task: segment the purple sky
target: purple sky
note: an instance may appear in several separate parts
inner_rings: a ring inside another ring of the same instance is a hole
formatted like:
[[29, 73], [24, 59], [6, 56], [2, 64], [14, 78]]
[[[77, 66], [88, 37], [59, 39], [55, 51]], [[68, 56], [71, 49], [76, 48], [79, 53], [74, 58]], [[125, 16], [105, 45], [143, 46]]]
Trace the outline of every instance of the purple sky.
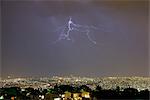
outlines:
[[[74, 74], [72, 75], [91, 76], [148, 76], [148, 0], [130, 1], [109, 1], [89, 0], [79, 1], [73, 0], [71, 3], [71, 0], [44, 0], [46, 1], [34, 0], [20, 1], [2, 0], [1, 4], [2, 20], [2, 75], [5, 77], [9, 75], [14, 76], [44, 76], [63, 75], [67, 75]], [[54, 30], [68, 22], [69, 16], [72, 16], [72, 20], [78, 24], [91, 26], [89, 25], [97, 26], [100, 30], [91, 31], [90, 35], [98, 44], [96, 45], [92, 44], [88, 39], [85, 34], [78, 32], [74, 32], [70, 35], [74, 40], [74, 42], [63, 40], [55, 44], [51, 43], [57, 39], [58, 39], [60, 32], [57, 32]]]

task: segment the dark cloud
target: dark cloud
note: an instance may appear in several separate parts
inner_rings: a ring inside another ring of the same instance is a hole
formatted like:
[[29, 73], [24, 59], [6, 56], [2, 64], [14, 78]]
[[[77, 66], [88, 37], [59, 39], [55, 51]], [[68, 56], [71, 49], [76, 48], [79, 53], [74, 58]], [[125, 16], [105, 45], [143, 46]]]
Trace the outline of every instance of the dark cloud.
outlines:
[[[105, 1], [107, 2], [97, 0], [91, 1], [92, 0], [84, 1], [58, 1], [42, 1], [34, 0], [32, 1], [2, 1], [1, 7], [2, 9], [2, 65], [2, 72], [3, 76], [13, 75], [16, 76], [38, 76], [61, 75], [67, 75], [71, 74], [87, 76], [117, 76], [115, 75], [124, 76], [148, 76], [148, 6], [147, 1], [136, 1], [132, 2], [128, 1], [124, 2], [118, 1]], [[90, 33], [91, 37], [99, 44], [94, 46], [83, 33], [82, 35], [80, 32], [75, 32], [71, 35], [75, 42], [71, 42], [63, 40], [55, 44], [51, 44], [59, 37], [59, 32], [55, 32], [56, 29], [68, 21], [69, 16], [72, 16], [74, 22], [79, 24], [86, 25], [93, 25], [99, 28], [101, 30], [96, 30]]]

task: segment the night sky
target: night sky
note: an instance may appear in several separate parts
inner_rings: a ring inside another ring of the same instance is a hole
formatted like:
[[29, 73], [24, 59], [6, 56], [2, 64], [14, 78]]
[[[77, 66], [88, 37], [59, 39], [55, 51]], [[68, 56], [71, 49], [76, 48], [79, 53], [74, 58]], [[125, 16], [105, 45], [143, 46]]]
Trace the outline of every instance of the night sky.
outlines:
[[[131, 1], [126, 0], [124, 1], [118, 0], [114, 1], [90, 0], [44, 0], [26, 0], [21, 1], [13, 0], [2, 0], [1, 4], [2, 26], [2, 74], [4, 78], [9, 75], [13, 77], [40, 76], [69, 75], [92, 76], [92, 77], [97, 76], [149, 76], [148, 67], [148, 1], [143, 0]], [[85, 34], [77, 31], [71, 33], [71, 37], [74, 41], [74, 42], [67, 40], [62, 40], [54, 44], [53, 42], [59, 38], [60, 32], [56, 31], [59, 27], [67, 23], [70, 15], [74, 23], [88, 26], [92, 25], [98, 28], [98, 30], [90, 31], [90, 37], [98, 43], [96, 45], [90, 42]]]

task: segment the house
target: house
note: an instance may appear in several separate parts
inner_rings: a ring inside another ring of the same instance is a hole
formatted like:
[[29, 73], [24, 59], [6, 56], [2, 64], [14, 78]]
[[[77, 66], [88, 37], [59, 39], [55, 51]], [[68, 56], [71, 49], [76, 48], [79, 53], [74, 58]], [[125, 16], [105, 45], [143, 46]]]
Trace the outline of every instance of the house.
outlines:
[[90, 95], [90, 93], [89, 92], [85, 92], [85, 91], [77, 93], [73, 93], [66, 91], [65, 93], [61, 95], [62, 100], [91, 100]]

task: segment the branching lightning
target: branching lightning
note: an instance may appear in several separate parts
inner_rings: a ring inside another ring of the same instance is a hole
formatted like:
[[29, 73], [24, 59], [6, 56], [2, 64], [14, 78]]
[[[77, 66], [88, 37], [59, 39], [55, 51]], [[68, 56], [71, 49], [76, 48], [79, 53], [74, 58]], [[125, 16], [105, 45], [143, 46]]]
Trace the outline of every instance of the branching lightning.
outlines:
[[97, 42], [91, 38], [90, 34], [91, 30], [93, 30], [98, 29], [96, 27], [92, 26], [88, 26], [84, 25], [76, 24], [72, 21], [72, 17], [70, 17], [67, 23], [64, 25], [58, 28], [56, 31], [60, 32], [60, 34], [57, 40], [53, 42], [55, 43], [60, 42], [58, 41], [65, 40], [72, 41], [73, 43], [73, 38], [72, 40], [70, 36], [73, 31], [77, 31], [83, 33], [87, 36], [88, 40], [94, 44], [97, 44]]

